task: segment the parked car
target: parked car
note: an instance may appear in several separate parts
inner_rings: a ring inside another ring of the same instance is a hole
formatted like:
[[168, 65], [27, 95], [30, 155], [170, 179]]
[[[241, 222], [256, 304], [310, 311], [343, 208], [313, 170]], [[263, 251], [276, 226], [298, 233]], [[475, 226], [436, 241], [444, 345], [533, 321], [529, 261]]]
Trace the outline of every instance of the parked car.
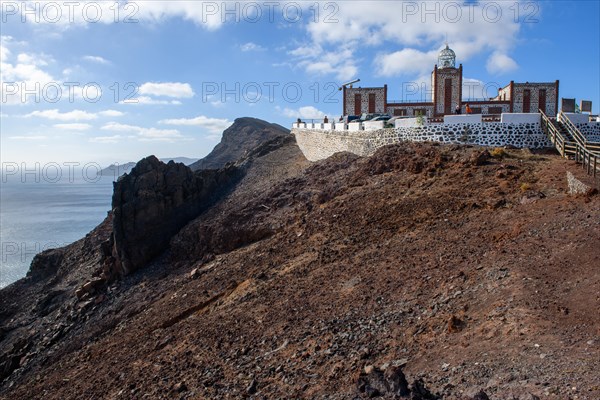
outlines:
[[380, 115], [369, 120], [372, 121], [387, 121], [391, 119], [391, 116], [384, 114], [385, 115]]
[[[379, 113], [365, 113], [361, 115], [361, 121], [371, 121], [376, 120], [376, 117], [377, 118], [384, 117], [390, 118], [387, 114]], [[378, 119], [377, 120], [381, 120], [383, 119]]]

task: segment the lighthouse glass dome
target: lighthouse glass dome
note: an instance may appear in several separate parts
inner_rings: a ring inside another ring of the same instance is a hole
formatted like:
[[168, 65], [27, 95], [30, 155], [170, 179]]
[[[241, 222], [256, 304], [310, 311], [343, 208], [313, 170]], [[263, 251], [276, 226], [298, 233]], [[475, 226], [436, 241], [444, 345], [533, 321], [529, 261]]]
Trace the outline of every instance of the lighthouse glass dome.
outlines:
[[455, 64], [456, 56], [454, 51], [448, 47], [447, 43], [446, 46], [439, 54], [438, 59], [438, 65], [442, 68], [454, 68]]

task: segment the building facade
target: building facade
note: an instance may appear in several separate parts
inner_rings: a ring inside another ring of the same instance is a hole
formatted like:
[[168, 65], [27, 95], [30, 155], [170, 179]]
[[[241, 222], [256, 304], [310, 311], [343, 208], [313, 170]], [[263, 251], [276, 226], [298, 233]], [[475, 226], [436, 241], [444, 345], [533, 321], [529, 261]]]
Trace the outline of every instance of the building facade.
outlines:
[[386, 113], [392, 116], [405, 116], [409, 117], [421, 115], [429, 117], [440, 117], [454, 113], [458, 105], [464, 114], [467, 102], [473, 114], [488, 114], [495, 115], [503, 113], [537, 113], [539, 109], [551, 116], [558, 114], [559, 81], [544, 83], [516, 83], [512, 81], [506, 87], [499, 89], [497, 97], [484, 100], [466, 102], [462, 100], [463, 74], [463, 67], [461, 63], [457, 68], [455, 52], [447, 46], [439, 53], [438, 64], [434, 66], [431, 76], [432, 102], [388, 102], [388, 85], [381, 87], [361, 88], [343, 87], [343, 115], [360, 115], [366, 113]]

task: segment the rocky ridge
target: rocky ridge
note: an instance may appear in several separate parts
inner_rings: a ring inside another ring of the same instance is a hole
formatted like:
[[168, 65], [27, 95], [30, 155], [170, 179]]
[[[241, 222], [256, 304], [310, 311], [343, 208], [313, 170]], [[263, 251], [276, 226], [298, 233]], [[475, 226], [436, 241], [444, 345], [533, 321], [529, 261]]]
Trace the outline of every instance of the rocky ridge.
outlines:
[[235, 162], [247, 156], [249, 152], [266, 142], [275, 139], [289, 136], [290, 131], [282, 126], [254, 118], [246, 117], [236, 119], [232, 125], [224, 131], [221, 140], [207, 156], [189, 166], [194, 171], [202, 169], [216, 169], [223, 168], [228, 162]]

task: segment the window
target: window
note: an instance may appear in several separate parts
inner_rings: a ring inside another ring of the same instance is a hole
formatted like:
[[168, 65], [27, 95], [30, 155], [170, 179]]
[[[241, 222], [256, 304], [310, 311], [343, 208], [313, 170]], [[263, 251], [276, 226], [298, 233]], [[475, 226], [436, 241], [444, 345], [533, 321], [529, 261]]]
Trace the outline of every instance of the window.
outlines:
[[406, 109], [394, 109], [394, 116], [407, 116]]

